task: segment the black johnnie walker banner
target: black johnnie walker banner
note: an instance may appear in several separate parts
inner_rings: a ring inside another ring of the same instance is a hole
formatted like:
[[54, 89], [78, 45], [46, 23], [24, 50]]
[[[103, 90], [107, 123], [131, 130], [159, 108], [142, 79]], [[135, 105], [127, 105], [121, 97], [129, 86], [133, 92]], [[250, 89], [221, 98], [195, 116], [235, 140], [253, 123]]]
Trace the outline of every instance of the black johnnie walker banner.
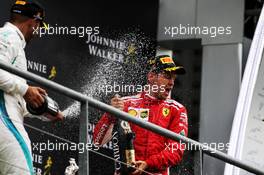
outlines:
[[[155, 54], [158, 13], [158, 1], [142, 1], [138, 0], [130, 1], [95, 1], [79, 0], [75, 1], [49, 0], [38, 0], [46, 9], [46, 17], [45, 22], [48, 24], [49, 30], [34, 30], [39, 33], [40, 39], [35, 39], [27, 46], [26, 51], [28, 62], [28, 70], [41, 76], [107, 103], [114, 93], [117, 92], [122, 96], [132, 94], [137, 92], [124, 92], [120, 86], [125, 85], [141, 85], [145, 83], [146, 63], [147, 59]], [[80, 103], [47, 89], [50, 96], [57, 101], [62, 111], [66, 114], [66, 118], [63, 122], [54, 124], [40, 121], [36, 119], [26, 119], [26, 123], [56, 136], [56, 137], [26, 127], [32, 142], [34, 165], [37, 174], [54, 175], [62, 175], [69, 164], [70, 158], [74, 158], [79, 166], [78, 156], [88, 147], [79, 143], [79, 118], [84, 117], [80, 112]], [[115, 166], [114, 161], [90, 151], [90, 174], [95, 175], [113, 174]], [[87, 124], [89, 134], [87, 133], [88, 143], [91, 143], [93, 130], [102, 113], [96, 109], [89, 108], [89, 117], [90, 123]], [[113, 140], [98, 150], [93, 147], [94, 150], [110, 157], [117, 159], [114, 155], [114, 149], [117, 144], [121, 145], [118, 139], [114, 144]], [[1, 2], [1, 26], [8, 19], [11, 2]], [[70, 141], [74, 143], [66, 142]]]

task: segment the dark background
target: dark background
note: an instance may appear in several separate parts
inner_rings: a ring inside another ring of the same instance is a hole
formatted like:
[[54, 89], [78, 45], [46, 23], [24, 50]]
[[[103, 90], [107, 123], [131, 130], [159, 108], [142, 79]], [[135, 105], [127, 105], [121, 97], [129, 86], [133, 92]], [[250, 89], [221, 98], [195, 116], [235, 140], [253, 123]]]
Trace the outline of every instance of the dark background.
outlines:
[[[48, 79], [52, 67], [56, 67], [57, 75], [51, 80], [107, 103], [114, 93], [107, 94], [98, 91], [98, 86], [116, 83], [120, 85], [142, 85], [146, 83], [145, 75], [147, 71], [146, 62], [148, 58], [154, 56], [156, 51], [156, 40], [158, 24], [158, 16], [159, 0], [143, 1], [138, 0], [130, 1], [89, 1], [85, 0], [71, 1], [64, 1], [40, 0], [39, 2], [46, 8], [46, 17], [45, 21], [52, 26], [83, 26], [100, 27], [100, 36], [109, 38], [120, 41], [126, 41], [130, 47], [132, 44], [136, 49], [131, 54], [124, 53], [130, 62], [122, 63], [90, 55], [88, 49], [88, 44], [86, 44], [87, 36], [83, 37], [76, 35], [46, 35], [34, 40], [27, 46], [26, 51], [27, 59], [47, 66], [47, 73], [42, 73], [33, 68], [28, 70], [37, 74]], [[185, 66], [188, 74], [179, 77], [172, 92], [172, 98], [185, 105], [188, 111], [189, 119], [189, 137], [198, 140], [199, 120], [200, 94], [202, 55], [201, 43], [197, 40], [199, 47], [193, 49], [183, 48], [170, 48], [169, 46], [160, 44], [166, 48], [173, 50], [173, 55], [177, 62]], [[70, 108], [67, 118], [63, 123], [58, 123], [54, 124], [42, 122], [36, 119], [27, 119], [26, 123], [65, 139], [78, 143], [79, 141], [79, 118], [83, 116], [79, 114], [79, 105], [72, 100], [48, 89], [49, 95], [58, 102], [62, 111]], [[46, 151], [41, 154], [43, 158], [42, 164], [34, 163], [35, 167], [42, 169], [42, 174], [49, 155], [53, 160], [51, 174], [54, 175], [64, 174], [65, 167], [69, 165], [68, 160], [72, 157], [76, 159], [78, 165], [78, 151]], [[108, 174], [113, 175], [114, 162], [100, 155], [90, 152], [90, 174], [103, 175]], [[194, 159], [194, 152], [186, 152], [183, 160], [181, 164], [171, 169], [172, 174], [178, 174], [189, 175], [194, 173], [194, 169], [197, 163]], [[26, 127], [29, 133], [32, 142], [47, 142], [47, 140], [56, 143], [63, 141], [31, 129]], [[0, 25], [7, 21], [9, 16], [9, 9], [14, 1], [0, 2]], [[93, 108], [89, 108], [89, 117], [90, 123], [95, 124], [100, 118], [102, 112]], [[109, 156], [113, 157], [112, 151], [106, 148], [102, 148], [99, 152]], [[120, 92], [121, 96], [133, 94]], [[94, 44], [102, 49], [110, 49], [105, 47]], [[33, 153], [39, 155], [38, 151], [33, 151]]]
[[[112, 94], [103, 94], [96, 91], [98, 82], [104, 82], [104, 84], [110, 84], [114, 82], [127, 84], [134, 83], [132, 84], [144, 83], [145, 66], [143, 64], [147, 59], [155, 54], [157, 29], [158, 11], [158, 0], [144, 1], [137, 0], [128, 2], [118, 1], [89, 1], [85, 0], [71, 1], [61, 1], [43, 0], [39, 2], [46, 8], [46, 17], [45, 21], [52, 26], [83, 26], [100, 27], [100, 36], [106, 37], [116, 40], [124, 40], [129, 44], [136, 46], [136, 52], [126, 56], [136, 58], [136, 63], [131, 63], [125, 64], [90, 55], [88, 51], [88, 45], [86, 44], [87, 36], [82, 38], [77, 35], [46, 35], [32, 41], [26, 48], [26, 55], [28, 60], [47, 66], [47, 73], [37, 71], [37, 69], [29, 69], [29, 71], [36, 73], [43, 77], [48, 78], [52, 67], [56, 68], [57, 73], [53, 81], [103, 101], [106, 102]], [[26, 123], [60, 137], [71, 141], [77, 143], [79, 142], [79, 120], [78, 105], [69, 113], [66, 120], [62, 123], [51, 124], [40, 121], [36, 119], [26, 119]], [[76, 159], [78, 164], [78, 151], [46, 151], [41, 153], [33, 150], [33, 154], [39, 155], [43, 156], [42, 164], [34, 163], [35, 167], [42, 169], [42, 174], [49, 155], [52, 159], [52, 166], [51, 175], [57, 175], [64, 174], [65, 167], [69, 165], [68, 160], [72, 157]], [[113, 162], [101, 156], [90, 153], [90, 170], [91, 174], [112, 174], [113, 170]], [[47, 139], [54, 143], [64, 142], [63, 141], [26, 127], [30, 136], [31, 141], [35, 143], [40, 142], [47, 143]], [[49, 90], [48, 91], [49, 95], [58, 102], [62, 111], [72, 105], [75, 101]], [[2, 26], [9, 18], [9, 10], [14, 1], [1, 1], [0, 6], [0, 25]], [[97, 121], [101, 113], [97, 110], [90, 108], [89, 113], [90, 122], [93, 123]], [[99, 151], [112, 157], [112, 152], [108, 149], [102, 149]]]

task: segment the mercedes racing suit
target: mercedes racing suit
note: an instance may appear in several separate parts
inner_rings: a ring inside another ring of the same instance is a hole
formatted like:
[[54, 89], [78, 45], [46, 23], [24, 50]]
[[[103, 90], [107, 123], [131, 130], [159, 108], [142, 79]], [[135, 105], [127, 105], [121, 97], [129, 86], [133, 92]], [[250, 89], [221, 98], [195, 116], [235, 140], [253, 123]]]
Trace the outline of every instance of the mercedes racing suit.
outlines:
[[[0, 139], [0, 175], [33, 175], [33, 166], [30, 141], [27, 133], [23, 125], [23, 117], [28, 114], [23, 97], [27, 90], [28, 86], [25, 80], [19, 77], [0, 69]], [[24, 49], [26, 45], [26, 42], [22, 33], [17, 27], [10, 23], [6, 23], [4, 27], [0, 28], [0, 61], [10, 65], [12, 65], [20, 69], [20, 70], [27, 71], [27, 67], [25, 54]]]
[[[188, 121], [185, 107], [179, 103], [174, 100], [170, 99], [163, 100], [159, 100], [153, 97], [148, 94], [144, 92], [136, 96], [128, 97], [124, 97], [124, 111], [136, 117], [141, 119], [155, 124], [179, 134], [187, 136], [188, 132]], [[148, 165], [148, 169], [146, 171], [156, 174], [169, 175], [169, 167], [177, 164], [181, 161], [185, 147], [183, 144], [159, 135], [147, 130], [140, 127], [130, 122], [131, 129], [135, 132], [134, 149], [135, 147], [136, 160], [141, 160], [146, 161]], [[94, 142], [99, 144], [103, 144], [108, 141], [111, 136], [112, 129], [116, 119], [107, 113], [105, 113], [96, 125], [94, 133]]]

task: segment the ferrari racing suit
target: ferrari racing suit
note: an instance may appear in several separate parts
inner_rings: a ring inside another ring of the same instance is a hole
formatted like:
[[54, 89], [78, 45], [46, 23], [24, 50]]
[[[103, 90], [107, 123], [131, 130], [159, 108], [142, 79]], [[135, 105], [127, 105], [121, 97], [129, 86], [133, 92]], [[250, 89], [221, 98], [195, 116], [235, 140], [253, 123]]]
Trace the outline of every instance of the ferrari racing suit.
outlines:
[[[128, 97], [124, 97], [124, 111], [127, 112], [133, 116], [160, 126], [181, 135], [187, 136], [188, 132], [188, 121], [185, 107], [179, 103], [174, 100], [170, 99], [162, 100], [157, 99], [151, 96], [147, 93], [144, 92], [136, 96]], [[136, 136], [134, 142], [135, 154], [136, 160], [141, 160], [147, 162], [148, 168], [146, 171], [156, 174], [169, 175], [169, 167], [178, 164], [181, 160], [184, 152], [185, 146], [184, 144], [167, 138], [140, 127], [130, 122], [130, 127]], [[106, 112], [99, 121], [96, 126], [94, 132], [94, 142], [101, 145], [109, 141], [116, 118], [111, 116]]]

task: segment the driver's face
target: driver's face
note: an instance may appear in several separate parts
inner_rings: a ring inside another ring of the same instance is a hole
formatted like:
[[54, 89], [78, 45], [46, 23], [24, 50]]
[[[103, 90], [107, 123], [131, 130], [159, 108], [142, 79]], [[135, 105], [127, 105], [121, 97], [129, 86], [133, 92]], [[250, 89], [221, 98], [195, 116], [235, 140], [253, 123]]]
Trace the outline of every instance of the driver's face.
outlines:
[[38, 36], [38, 32], [37, 33], [36, 30], [38, 31], [40, 26], [41, 22], [40, 20], [36, 19], [31, 19], [30, 22], [29, 27], [30, 25], [28, 33], [28, 41], [29, 41], [34, 38]]
[[170, 72], [164, 71], [163, 72], [156, 74], [156, 79], [155, 83], [159, 88], [157, 92], [153, 94], [155, 94], [156, 98], [163, 99], [169, 98], [168, 97], [169, 95], [174, 86], [174, 82], [176, 78], [176, 74], [174, 72]]

